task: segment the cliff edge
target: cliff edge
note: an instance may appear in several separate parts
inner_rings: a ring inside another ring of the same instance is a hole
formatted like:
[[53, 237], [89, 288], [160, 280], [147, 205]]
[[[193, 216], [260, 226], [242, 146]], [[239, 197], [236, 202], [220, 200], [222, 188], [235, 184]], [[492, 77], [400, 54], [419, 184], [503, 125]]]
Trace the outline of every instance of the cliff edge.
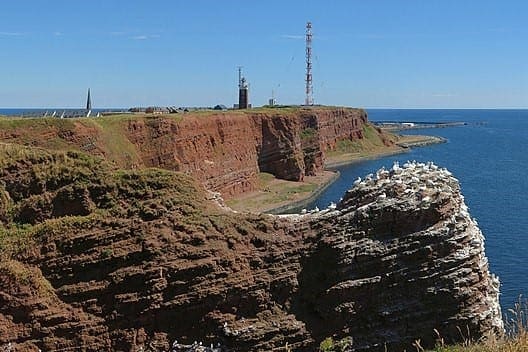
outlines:
[[460, 341], [466, 331], [475, 339], [502, 329], [498, 295], [498, 281], [489, 271], [480, 230], [467, 211], [457, 180], [436, 165], [410, 163], [360, 179], [334, 208], [308, 214], [285, 216], [238, 214], [217, 205], [214, 197], [184, 174], [158, 169], [120, 170], [100, 159], [76, 152], [59, 152], [0, 144], [0, 348], [10, 344], [13, 351], [62, 350], [109, 351], [169, 350], [175, 340], [187, 345], [195, 341], [222, 346], [220, 350], [267, 351], [287, 346], [296, 351], [313, 351], [325, 337], [352, 338], [351, 351], [402, 351], [419, 338], [423, 347], [433, 346], [437, 330], [446, 342]]
[[333, 107], [318, 107], [308, 108], [297, 107], [293, 108], [258, 109], [220, 112], [210, 111], [164, 115], [121, 115], [98, 118], [57, 119], [53, 118], [29, 119], [0, 119], [0, 141], [40, 147], [55, 150], [75, 150], [104, 158], [119, 168], [134, 169], [153, 167], [182, 172], [190, 175], [209, 190], [221, 193], [225, 199], [256, 190], [261, 172], [269, 173], [280, 179], [295, 181], [302, 181], [306, 175], [314, 175], [322, 172], [327, 153], [340, 148], [354, 148], [358, 142], [368, 139], [378, 147], [389, 146], [396, 148], [388, 136], [369, 124], [366, 112], [360, 109]]

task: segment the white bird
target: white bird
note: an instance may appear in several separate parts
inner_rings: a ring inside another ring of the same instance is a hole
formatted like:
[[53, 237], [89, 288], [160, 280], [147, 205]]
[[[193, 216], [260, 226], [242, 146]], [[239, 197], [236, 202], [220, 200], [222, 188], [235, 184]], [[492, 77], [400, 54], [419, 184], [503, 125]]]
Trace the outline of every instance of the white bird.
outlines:
[[314, 209], [315, 212], [319, 212], [321, 210], [316, 206]]
[[303, 208], [301, 211], [301, 214], [306, 214], [307, 213], [307, 209]]
[[354, 186], [356, 186], [360, 184], [361, 182], [361, 177], [359, 177], [354, 181], [353, 185], [354, 183]]
[[385, 193], [383, 193], [379, 195], [378, 198], [380, 200], [386, 199], [386, 197], [387, 197]]
[[410, 169], [414, 169], [416, 165], [415, 166], [415, 162], [411, 162], [407, 161], [404, 165], [403, 164], [404, 168]]
[[333, 210], [336, 209], [337, 205], [335, 204], [337, 203], [331, 202], [329, 206], [328, 207], [328, 208]]

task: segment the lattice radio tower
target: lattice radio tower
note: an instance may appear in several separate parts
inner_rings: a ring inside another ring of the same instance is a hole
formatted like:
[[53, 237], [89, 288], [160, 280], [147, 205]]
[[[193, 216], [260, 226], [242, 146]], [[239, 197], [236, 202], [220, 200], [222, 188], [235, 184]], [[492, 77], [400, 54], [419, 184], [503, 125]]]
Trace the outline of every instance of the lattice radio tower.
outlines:
[[306, 86], [306, 92], [305, 105], [313, 105], [314, 103], [313, 95], [312, 72], [312, 57], [311, 59], [312, 53], [312, 26], [311, 22], [307, 22], [306, 27]]

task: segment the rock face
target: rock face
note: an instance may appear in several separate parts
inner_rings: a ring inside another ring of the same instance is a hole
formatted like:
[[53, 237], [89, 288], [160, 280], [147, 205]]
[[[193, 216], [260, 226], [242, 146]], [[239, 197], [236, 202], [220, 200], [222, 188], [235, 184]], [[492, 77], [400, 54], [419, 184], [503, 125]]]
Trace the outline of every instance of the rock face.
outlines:
[[436, 328], [446, 342], [460, 341], [462, 332], [469, 331], [474, 339], [502, 329], [498, 295], [498, 280], [489, 273], [480, 230], [468, 213], [457, 181], [449, 173], [434, 166], [410, 163], [359, 181], [335, 208], [305, 215], [277, 216], [232, 213], [213, 204], [203, 190], [182, 174], [158, 170], [114, 171], [103, 163], [73, 152], [64, 156], [39, 150], [21, 151], [0, 145], [0, 187], [11, 210], [8, 216], [24, 221], [21, 213], [28, 197], [45, 209], [45, 203], [55, 210], [55, 199], [68, 199], [76, 217], [55, 211], [39, 211], [38, 224], [11, 228], [9, 219], [0, 230], [0, 349], [10, 343], [15, 351], [78, 349], [89, 351], [111, 351], [168, 350], [175, 339], [181, 347], [200, 340], [207, 346], [220, 344], [222, 351], [267, 351], [288, 346], [297, 351], [313, 351], [325, 337], [352, 338], [351, 350], [362, 351], [402, 351], [419, 338], [423, 347], [433, 346]]
[[[282, 179], [300, 181], [306, 175], [313, 175], [322, 171], [326, 152], [335, 149], [338, 142], [342, 140], [355, 141], [363, 138], [363, 129], [368, 122], [365, 111], [358, 109], [321, 107], [317, 108], [296, 108], [255, 111], [204, 112], [166, 116], [126, 116], [122, 118], [82, 119], [49, 119], [29, 120], [11, 124], [7, 121], [0, 121], [0, 140], [53, 149], [72, 148], [108, 159], [120, 167], [129, 168], [155, 167], [187, 173], [210, 190], [222, 193], [225, 199], [257, 188], [258, 172], [269, 172]], [[378, 133], [387, 145], [392, 144]]]
[[481, 336], [490, 332], [502, 330], [500, 307], [498, 302], [499, 280], [488, 271], [488, 262], [484, 252], [484, 239], [474, 220], [470, 217], [457, 181], [449, 172], [432, 164], [406, 163], [402, 169], [397, 164], [389, 171], [383, 169], [363, 180], [356, 181], [356, 186], [348, 191], [335, 210], [308, 216], [311, 228], [321, 229], [317, 248], [304, 264], [299, 278], [300, 303], [306, 310], [303, 320], [316, 337], [335, 335], [339, 337], [352, 336], [355, 350], [382, 350], [385, 345], [391, 350], [398, 351], [408, 348], [413, 341], [420, 339], [423, 346], [432, 346], [437, 336], [434, 329], [448, 342], [454, 342], [462, 326], [466, 336]]

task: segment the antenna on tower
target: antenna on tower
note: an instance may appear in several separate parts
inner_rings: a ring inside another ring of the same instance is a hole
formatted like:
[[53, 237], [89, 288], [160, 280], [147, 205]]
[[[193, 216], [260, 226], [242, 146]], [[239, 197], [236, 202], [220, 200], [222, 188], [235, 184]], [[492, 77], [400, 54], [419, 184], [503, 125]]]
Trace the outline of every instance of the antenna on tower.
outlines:
[[239, 82], [238, 87], [241, 88], [242, 88], [242, 83], [243, 85], [242, 78], [243, 78], [242, 74], [242, 70], [243, 66], [239, 66], [237, 67], [238, 69], [238, 74]]
[[314, 105], [313, 93], [312, 72], [312, 26], [311, 22], [307, 22], [306, 27], [306, 92], [305, 105]]
[[239, 100], [238, 109], [246, 109], [250, 107], [249, 100], [249, 85], [246, 80], [246, 79], [242, 74], [242, 66], [238, 66], [239, 83], [238, 88], [239, 86]]

